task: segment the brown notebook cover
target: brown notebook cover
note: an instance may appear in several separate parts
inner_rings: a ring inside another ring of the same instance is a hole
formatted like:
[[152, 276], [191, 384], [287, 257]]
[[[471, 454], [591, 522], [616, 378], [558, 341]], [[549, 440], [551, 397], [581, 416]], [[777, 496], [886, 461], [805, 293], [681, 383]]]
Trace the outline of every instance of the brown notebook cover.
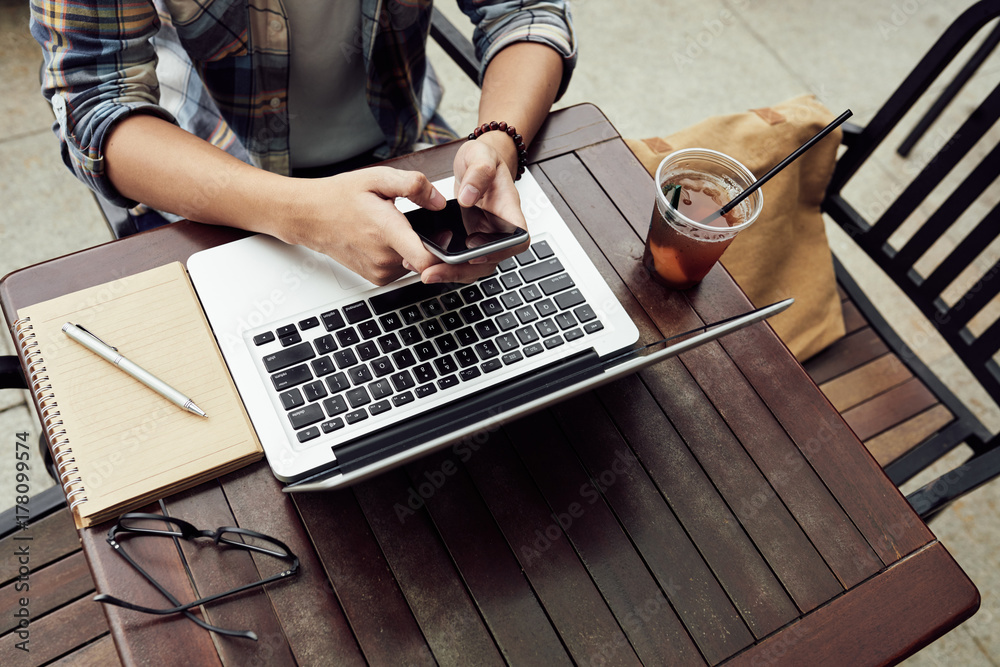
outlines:
[[[177, 262], [19, 309], [13, 329], [63, 486], [78, 526], [87, 527], [260, 459], [262, 450], [182, 263]], [[66, 336], [61, 330], [66, 321], [83, 326], [127, 358], [192, 399], [208, 415], [207, 419], [186, 411]]]

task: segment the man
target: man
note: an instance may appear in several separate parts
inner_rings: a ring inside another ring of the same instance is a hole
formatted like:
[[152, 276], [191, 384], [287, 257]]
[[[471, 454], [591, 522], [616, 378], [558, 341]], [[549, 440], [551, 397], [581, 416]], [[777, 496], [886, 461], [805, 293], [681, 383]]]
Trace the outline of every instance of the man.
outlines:
[[[425, 208], [442, 209], [445, 198], [420, 174], [385, 168], [361, 169], [318, 178], [294, 177], [317, 169], [329, 172], [408, 151], [419, 141], [441, 139], [441, 129], [432, 116], [441, 94], [423, 56], [431, 12], [431, 0], [84, 0], [69, 5], [63, 0], [32, 0], [31, 30], [46, 55], [43, 92], [52, 101], [65, 161], [79, 178], [114, 203], [131, 208], [136, 202], [189, 219], [264, 233], [323, 252], [374, 283], [385, 284], [413, 269], [424, 282], [470, 281], [491, 271], [495, 256], [459, 266], [441, 263], [425, 249], [392, 202], [400, 195]], [[571, 25], [565, 1], [459, 1], [477, 27], [474, 39], [483, 64], [479, 122], [505, 121], [529, 143], [567, 82], [576, 57]], [[455, 159], [456, 193], [463, 207], [476, 204], [518, 224], [525, 225], [513, 181], [518, 172], [518, 148], [510, 135], [492, 130], [462, 146]]]

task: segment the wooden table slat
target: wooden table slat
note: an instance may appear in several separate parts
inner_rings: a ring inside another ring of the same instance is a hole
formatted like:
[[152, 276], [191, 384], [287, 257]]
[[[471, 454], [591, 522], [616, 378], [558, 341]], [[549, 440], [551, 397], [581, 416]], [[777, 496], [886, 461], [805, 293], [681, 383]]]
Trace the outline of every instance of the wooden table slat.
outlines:
[[[571, 664], [561, 641], [524, 574], [518, 561], [496, 524], [465, 469], [458, 469], [441, 488], [426, 500], [426, 507], [458, 570], [505, 660], [512, 664]], [[448, 459], [446, 453], [437, 453], [405, 466], [411, 483], [416, 486], [427, 482], [429, 474], [440, 472]]]
[[292, 498], [304, 522], [331, 584], [354, 632], [365, 659], [372, 664], [397, 664], [432, 665], [434, 661], [423, 635], [391, 571], [351, 489], [337, 491], [294, 494]]
[[478, 439], [460, 446], [458, 453], [525, 573], [572, 658], [579, 663], [618, 665], [638, 664], [638, 657], [578, 555], [562, 532], [537, 487], [513, 449], [507, 434], [502, 430], [496, 430], [484, 441]]
[[423, 507], [424, 495], [432, 495], [439, 485], [451, 479], [447, 473], [439, 470], [429, 479], [411, 484], [404, 471], [394, 470], [355, 486], [355, 494], [386, 559], [424, 634], [436, 661], [445, 665], [462, 665], [464, 656], [476, 656], [481, 665], [503, 664], [503, 660], [480, 614], [457, 572], [454, 564]]
[[[581, 396], [553, 409], [559, 423], [586, 467], [590, 477], [600, 490], [673, 607], [708, 662], [713, 665], [752, 643], [754, 639], [726, 594], [672, 512], [596, 397], [593, 393]], [[642, 419], [641, 415], [633, 413], [633, 419]]]
[[364, 665], [364, 658], [341, 606], [298, 514], [264, 461], [223, 477], [224, 491], [231, 509], [240, 526], [275, 537], [285, 543], [300, 560], [300, 571], [294, 580], [287, 583], [280, 582], [268, 586], [267, 592], [297, 662], [306, 665], [331, 660], [341, 666]]
[[[294, 660], [266, 591], [258, 587], [204, 606], [206, 621], [222, 628], [243, 631], [248, 630], [257, 634], [258, 640], [215, 635], [215, 642], [223, 663], [227, 665], [247, 665], [266, 654], [270, 665], [293, 664]], [[280, 572], [288, 564], [278, 559], [262, 557], [268, 562], [259, 570], [249, 551], [216, 546], [210, 540], [178, 540], [200, 597], [226, 591]], [[237, 524], [218, 482], [211, 482], [167, 498], [166, 505], [168, 514], [188, 522], [204, 531]], [[294, 586], [293, 579], [274, 584], [273, 588]]]
[[32, 618], [36, 618], [94, 590], [93, 582], [82, 551], [77, 551], [68, 557], [44, 567], [32, 568], [29, 581], [25, 582], [13, 581], [0, 589], [0, 609], [9, 611], [0, 618], [0, 636], [17, 627], [20, 619], [13, 614], [21, 608], [20, 599], [30, 600], [29, 609]]
[[[749, 327], [721, 339], [721, 343], [751, 383], [825, 483], [837, 496], [844, 509], [865, 536], [883, 563], [888, 564], [917, 549], [933, 539], [933, 535], [915, 514], [895, 486], [884, 484], [884, 473], [865, 448], [850, 445], [856, 438], [801, 367], [780, 368], [768, 361], [774, 355], [787, 354], [787, 350], [768, 327]], [[745, 296], [734, 283], [711, 275], [700, 286], [686, 292], [696, 310], [706, 319], [715, 320], [731, 313], [748, 310], [750, 305]]]
[[[672, 655], [677, 662], [685, 664], [703, 660], [694, 642], [672, 608], [666, 602], [664, 592], [645, 566], [609, 507], [597, 494], [586, 471], [574, 455], [564, 435], [548, 411], [521, 419], [505, 427], [515, 449], [527, 467], [555, 517], [574, 512], [574, 507], [580, 507], [580, 515], [562, 530], [573, 544], [642, 662], [655, 662], [659, 656]], [[648, 609], [654, 610], [649, 613], [638, 613]]]

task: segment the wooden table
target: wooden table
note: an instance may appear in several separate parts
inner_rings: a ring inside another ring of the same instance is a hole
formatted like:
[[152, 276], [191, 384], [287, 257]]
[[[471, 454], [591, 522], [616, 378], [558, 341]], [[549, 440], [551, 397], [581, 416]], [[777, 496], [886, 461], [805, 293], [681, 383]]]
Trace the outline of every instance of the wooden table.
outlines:
[[[239, 524], [280, 538], [302, 559], [299, 577], [210, 607], [203, 613], [216, 625], [256, 631], [260, 642], [214, 637], [183, 618], [164, 619], [104, 606], [122, 662], [140, 664], [518, 664], [882, 664], [907, 656], [969, 617], [979, 606], [978, 592], [770, 329], [759, 324], [596, 391], [350, 489], [288, 497], [263, 462], [166, 500], [167, 511], [204, 529]], [[751, 304], [720, 266], [692, 291], [670, 292], [650, 282], [640, 262], [651, 206], [651, 180], [599, 109], [586, 104], [552, 114], [529, 153], [531, 170], [648, 340], [747, 310]], [[55, 260], [9, 276], [0, 288], [7, 321], [24, 305], [178, 259], [242, 235], [234, 230], [181, 223]], [[170, 541], [138, 540], [132, 550], [182, 600], [257, 579], [256, 562], [246, 553], [182, 545], [193, 582]], [[156, 607], [165, 603], [105, 544], [106, 524], [80, 533], [98, 590]], [[449, 174], [456, 143], [400, 159], [398, 165], [439, 178]]]

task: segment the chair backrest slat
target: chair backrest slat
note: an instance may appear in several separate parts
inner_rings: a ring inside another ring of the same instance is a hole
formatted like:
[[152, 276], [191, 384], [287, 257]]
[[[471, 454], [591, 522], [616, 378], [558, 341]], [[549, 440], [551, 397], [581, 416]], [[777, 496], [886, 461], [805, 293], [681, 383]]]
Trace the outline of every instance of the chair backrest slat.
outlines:
[[919, 290], [926, 295], [934, 294], [939, 295], [977, 258], [984, 248], [990, 245], [1000, 234], [1000, 205], [998, 205], [970, 232], [926, 278], [919, 286]]
[[[893, 258], [892, 262], [899, 266], [913, 266], [986, 189], [1000, 173], [1000, 146], [998, 144], [945, 200], [912, 237], [905, 244]], [[943, 290], [954, 278], [957, 273], [948, 277], [948, 273], [935, 271], [922, 286], [922, 290]], [[968, 259], [974, 258], [977, 253], [973, 253]]]
[[978, 141], [1000, 117], [1000, 87], [997, 87], [953, 135], [949, 141], [909, 184], [873, 226], [872, 232], [873, 242], [884, 243], [968, 153]]

